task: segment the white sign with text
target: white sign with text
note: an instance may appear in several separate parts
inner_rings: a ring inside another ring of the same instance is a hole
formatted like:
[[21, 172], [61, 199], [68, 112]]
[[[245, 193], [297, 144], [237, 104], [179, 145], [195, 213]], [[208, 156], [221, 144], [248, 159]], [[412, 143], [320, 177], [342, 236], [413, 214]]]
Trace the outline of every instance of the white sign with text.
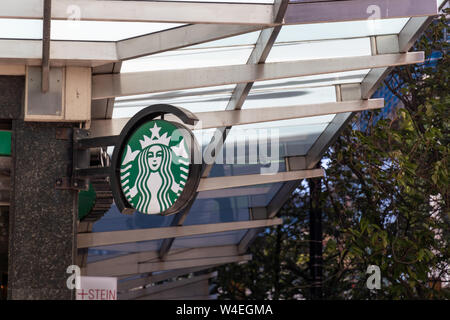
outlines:
[[76, 300], [117, 300], [117, 278], [111, 277], [100, 277], [80, 276], [80, 289], [76, 289]]

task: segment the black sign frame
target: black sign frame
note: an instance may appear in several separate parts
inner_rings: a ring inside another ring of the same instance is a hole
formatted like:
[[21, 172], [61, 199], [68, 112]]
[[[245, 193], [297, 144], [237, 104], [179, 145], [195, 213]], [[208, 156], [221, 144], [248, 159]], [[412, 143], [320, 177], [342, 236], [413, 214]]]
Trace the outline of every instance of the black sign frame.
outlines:
[[[183, 108], [165, 104], [157, 104], [146, 107], [131, 118], [122, 130], [115, 145], [112, 157], [110, 178], [111, 188], [116, 205], [120, 212], [126, 214], [132, 214], [137, 210], [133, 208], [124, 195], [120, 182], [120, 162], [125, 145], [133, 133], [142, 125], [159, 117], [164, 121], [164, 115], [171, 114], [180, 119], [184, 124], [193, 125], [199, 120], [193, 113]], [[202, 169], [202, 160], [200, 148], [191, 130], [181, 123], [168, 121], [179, 129], [190, 149], [190, 159], [188, 179], [182, 193], [172, 206], [166, 210], [160, 213], [160, 215], [169, 215], [177, 213], [181, 211], [189, 205], [194, 199], [200, 181]]]

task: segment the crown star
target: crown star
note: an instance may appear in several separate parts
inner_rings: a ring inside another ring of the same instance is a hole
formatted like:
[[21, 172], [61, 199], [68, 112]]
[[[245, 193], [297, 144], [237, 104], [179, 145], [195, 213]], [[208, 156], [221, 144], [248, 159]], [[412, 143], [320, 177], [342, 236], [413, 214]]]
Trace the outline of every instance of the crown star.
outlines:
[[161, 129], [162, 128], [158, 127], [156, 123], [155, 123], [153, 128], [149, 129], [151, 131], [152, 135], [152, 140], [156, 140], [160, 138], [160, 136], [159, 132]]

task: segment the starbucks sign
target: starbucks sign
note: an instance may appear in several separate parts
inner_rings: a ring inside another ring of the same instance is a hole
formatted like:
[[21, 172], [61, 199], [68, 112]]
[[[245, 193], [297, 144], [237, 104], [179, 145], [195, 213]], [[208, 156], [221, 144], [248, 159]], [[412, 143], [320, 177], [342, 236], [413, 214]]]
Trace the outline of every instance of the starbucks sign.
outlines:
[[[180, 108], [166, 105], [149, 106], [133, 118], [123, 130], [119, 139], [119, 145], [115, 148], [113, 156], [113, 164], [114, 170], [112, 178], [113, 193], [118, 207], [124, 214], [136, 211], [145, 214], [160, 214], [165, 215], [179, 212], [191, 201], [195, 193], [200, 177], [201, 165], [196, 165], [194, 160], [199, 151], [198, 145], [191, 131], [180, 123], [155, 118], [170, 113], [177, 115], [188, 114], [180, 119], [185, 121], [194, 120], [195, 116]], [[167, 112], [161, 113], [161, 109]]]

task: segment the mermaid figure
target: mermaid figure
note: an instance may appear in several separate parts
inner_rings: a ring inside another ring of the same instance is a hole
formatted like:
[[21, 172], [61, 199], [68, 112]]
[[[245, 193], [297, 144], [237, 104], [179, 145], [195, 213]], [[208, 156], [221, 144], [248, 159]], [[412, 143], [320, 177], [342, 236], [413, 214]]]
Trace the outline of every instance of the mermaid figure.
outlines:
[[180, 190], [180, 186], [175, 180], [171, 171], [170, 165], [172, 162], [172, 154], [168, 146], [159, 145], [152, 145], [144, 149], [137, 157], [139, 172], [137, 177], [135, 186], [129, 192], [133, 199], [137, 194], [138, 189], [143, 193], [138, 202], [137, 206], [144, 212], [154, 213], [163, 211], [167, 209], [173, 204], [169, 196], [169, 189], [177, 194]]

